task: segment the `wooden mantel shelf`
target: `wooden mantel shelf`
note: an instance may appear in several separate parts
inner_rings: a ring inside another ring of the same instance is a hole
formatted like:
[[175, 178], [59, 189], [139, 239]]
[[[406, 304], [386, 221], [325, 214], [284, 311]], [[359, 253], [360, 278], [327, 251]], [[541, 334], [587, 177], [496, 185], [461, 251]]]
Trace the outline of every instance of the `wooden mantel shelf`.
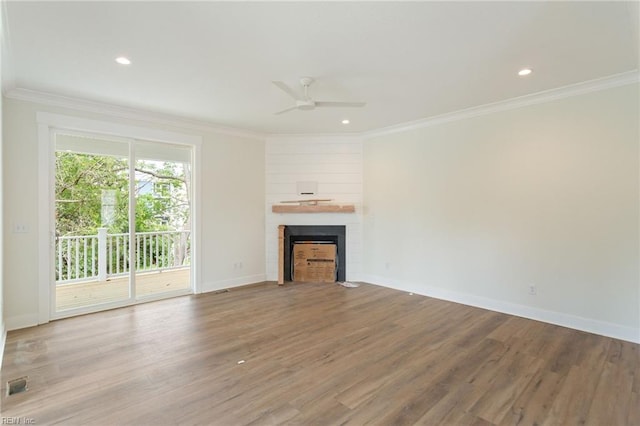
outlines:
[[316, 205], [272, 205], [272, 213], [355, 213], [355, 205], [351, 204], [342, 205], [324, 204], [320, 204]]

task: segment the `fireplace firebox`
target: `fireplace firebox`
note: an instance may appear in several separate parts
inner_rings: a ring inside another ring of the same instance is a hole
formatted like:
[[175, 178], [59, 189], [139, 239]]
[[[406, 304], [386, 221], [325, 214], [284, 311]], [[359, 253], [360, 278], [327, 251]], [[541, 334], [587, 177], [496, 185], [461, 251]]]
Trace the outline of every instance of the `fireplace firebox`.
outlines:
[[287, 225], [284, 229], [284, 281], [292, 281], [292, 255], [295, 242], [301, 242], [312, 241], [318, 243], [332, 243], [336, 245], [337, 249], [337, 281], [346, 281], [346, 245], [345, 241], [346, 233], [346, 227], [343, 225]]

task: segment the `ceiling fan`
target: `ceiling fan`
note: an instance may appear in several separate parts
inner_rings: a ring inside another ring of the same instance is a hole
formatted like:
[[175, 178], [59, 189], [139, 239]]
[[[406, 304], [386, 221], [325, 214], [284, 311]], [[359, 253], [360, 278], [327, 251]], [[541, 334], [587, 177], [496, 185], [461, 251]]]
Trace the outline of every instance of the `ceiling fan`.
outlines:
[[312, 110], [318, 107], [361, 107], [365, 106], [366, 102], [353, 102], [331, 101], [316, 101], [309, 97], [308, 92], [309, 87], [314, 81], [314, 79], [310, 77], [300, 77], [300, 83], [304, 89], [304, 95], [301, 97], [296, 94], [294, 90], [293, 90], [282, 81], [272, 81], [273, 84], [293, 98], [296, 102], [295, 105], [275, 113], [276, 115], [291, 111], [296, 109], [301, 110]]

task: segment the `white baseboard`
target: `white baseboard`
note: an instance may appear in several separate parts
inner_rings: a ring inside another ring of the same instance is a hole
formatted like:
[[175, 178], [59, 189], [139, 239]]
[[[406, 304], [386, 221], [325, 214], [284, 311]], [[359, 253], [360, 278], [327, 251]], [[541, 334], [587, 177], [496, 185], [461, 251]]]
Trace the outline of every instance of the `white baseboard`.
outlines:
[[39, 325], [39, 316], [36, 312], [35, 314], [29, 314], [21, 315], [13, 317], [7, 317], [5, 326], [7, 331], [10, 331], [30, 327]]
[[203, 293], [224, 289], [242, 286], [267, 281], [267, 277], [266, 274], [259, 274], [253, 275], [240, 277], [229, 279], [216, 281], [207, 283], [202, 283], [201, 289]]
[[544, 322], [578, 330], [636, 343], [640, 343], [640, 329], [607, 322], [524, 305], [477, 296], [436, 287], [427, 286], [413, 282], [401, 281], [373, 275], [364, 275], [362, 281], [373, 284], [426, 296], [512, 315]]

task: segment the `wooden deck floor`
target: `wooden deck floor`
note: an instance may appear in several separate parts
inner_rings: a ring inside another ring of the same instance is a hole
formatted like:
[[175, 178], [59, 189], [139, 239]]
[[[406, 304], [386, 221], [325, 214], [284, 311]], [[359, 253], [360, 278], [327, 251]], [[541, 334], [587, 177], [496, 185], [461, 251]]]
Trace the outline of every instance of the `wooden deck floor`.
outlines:
[[[128, 277], [109, 279], [107, 282], [90, 281], [56, 286], [56, 310], [59, 311], [98, 304], [112, 302], [129, 298]], [[190, 288], [190, 268], [182, 269], [157, 272], [140, 273], [136, 275], [136, 295], [143, 296], [162, 293], [182, 289]]]
[[288, 284], [282, 287], [269, 283], [257, 286], [176, 298], [71, 318], [8, 333], [0, 383], [27, 375], [29, 391], [9, 396], [1, 389], [2, 417], [27, 419], [34, 424], [95, 425], [398, 425], [640, 425], [640, 345], [516, 317], [367, 284], [350, 289], [333, 284]]

